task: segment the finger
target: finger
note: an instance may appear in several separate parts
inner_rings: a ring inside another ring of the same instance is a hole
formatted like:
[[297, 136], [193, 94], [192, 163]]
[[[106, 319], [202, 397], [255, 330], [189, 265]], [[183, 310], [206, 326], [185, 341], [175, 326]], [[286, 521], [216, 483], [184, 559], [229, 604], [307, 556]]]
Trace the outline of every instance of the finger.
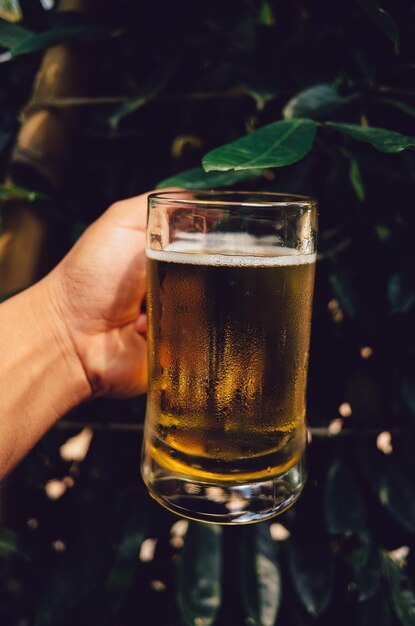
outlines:
[[127, 380], [127, 371], [130, 376], [130, 384], [124, 385], [120, 382], [120, 391], [117, 397], [130, 397], [142, 394], [147, 391], [147, 381], [148, 377], [147, 368], [147, 343], [143, 337], [134, 333], [134, 329], [132, 324], [131, 331], [125, 331], [130, 335], [127, 340], [129, 343], [129, 350], [126, 356], [124, 366], [125, 377]]
[[170, 231], [175, 230], [185, 233], [190, 232], [200, 233], [204, 234], [210, 232], [213, 226], [217, 224], [225, 216], [225, 212], [221, 208], [216, 208], [214, 196], [209, 204], [209, 191], [203, 195], [203, 199], [206, 204], [202, 205], [197, 204], [200, 199], [198, 192], [194, 191], [180, 190], [180, 194], [168, 193], [164, 196], [164, 189], [159, 196], [162, 202], [158, 216], [158, 221], [161, 226], [162, 233], [161, 240], [164, 245], [170, 242]]
[[147, 334], [147, 314], [145, 313], [140, 313], [136, 321], [135, 326], [137, 333], [146, 338]]
[[[115, 225], [121, 226], [127, 228], [131, 228], [145, 232], [147, 219], [147, 210], [148, 196], [152, 193], [158, 192], [154, 190], [141, 195], [130, 198], [124, 200], [118, 201], [109, 207], [102, 217], [107, 220], [111, 220]], [[162, 191], [179, 191], [182, 189], [177, 187], [171, 187]]]

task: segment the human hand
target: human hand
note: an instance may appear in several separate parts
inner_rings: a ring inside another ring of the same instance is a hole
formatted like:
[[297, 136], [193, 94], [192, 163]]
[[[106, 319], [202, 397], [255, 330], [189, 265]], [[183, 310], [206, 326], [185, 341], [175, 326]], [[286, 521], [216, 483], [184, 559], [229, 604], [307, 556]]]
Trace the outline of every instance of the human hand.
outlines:
[[146, 266], [145, 256], [147, 201], [148, 193], [137, 197], [115, 203], [95, 222], [90, 226], [63, 260], [44, 280], [54, 312], [54, 319], [60, 333], [76, 354], [91, 388], [91, 394], [115, 397], [129, 397], [146, 391], [147, 377], [146, 316], [140, 313], [145, 297], [146, 284], [145, 280]]

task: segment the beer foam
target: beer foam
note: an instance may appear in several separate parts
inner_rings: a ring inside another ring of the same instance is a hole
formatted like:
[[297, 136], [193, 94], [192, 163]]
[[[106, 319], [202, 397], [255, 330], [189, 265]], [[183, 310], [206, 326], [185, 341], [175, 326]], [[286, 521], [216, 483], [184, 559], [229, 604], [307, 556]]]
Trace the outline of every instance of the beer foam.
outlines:
[[282, 246], [276, 246], [266, 242], [264, 237], [259, 244], [254, 236], [244, 233], [211, 233], [202, 237], [193, 235], [192, 241], [188, 240], [170, 243], [161, 250], [147, 248], [147, 256], [151, 259], [161, 261], [195, 265], [214, 266], [264, 267], [300, 265], [314, 263], [316, 259], [316, 253], [306, 254], [295, 249]]

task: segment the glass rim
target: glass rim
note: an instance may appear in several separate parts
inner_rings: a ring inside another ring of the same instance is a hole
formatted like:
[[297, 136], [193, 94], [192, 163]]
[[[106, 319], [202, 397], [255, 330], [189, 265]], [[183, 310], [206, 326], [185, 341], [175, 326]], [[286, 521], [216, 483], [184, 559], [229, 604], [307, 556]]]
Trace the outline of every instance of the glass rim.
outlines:
[[[148, 196], [148, 202], [155, 200], [159, 203], [172, 205], [172, 204], [204, 206], [206, 209], [210, 206], [221, 207], [278, 208], [300, 208], [317, 209], [317, 200], [310, 196], [288, 193], [262, 191], [218, 190], [214, 189], [208, 190], [184, 190], [151, 192]], [[240, 196], [242, 200], [222, 200], [213, 199], [215, 195], [230, 196]], [[202, 199], [197, 198], [193, 199], [180, 197], [182, 195], [187, 193], [192, 193], [198, 195], [207, 197]], [[258, 197], [258, 200], [243, 200], [249, 197]], [[261, 200], [262, 196], [271, 200]]]

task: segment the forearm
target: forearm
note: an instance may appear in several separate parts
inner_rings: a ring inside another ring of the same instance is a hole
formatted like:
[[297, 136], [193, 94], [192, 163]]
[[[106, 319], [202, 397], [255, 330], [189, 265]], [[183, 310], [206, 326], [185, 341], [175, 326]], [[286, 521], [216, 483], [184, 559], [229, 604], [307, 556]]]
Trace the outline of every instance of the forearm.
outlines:
[[42, 282], [0, 305], [0, 478], [5, 475], [61, 416], [76, 405], [89, 397], [90, 387], [80, 362], [62, 331], [48, 296], [46, 281]]

